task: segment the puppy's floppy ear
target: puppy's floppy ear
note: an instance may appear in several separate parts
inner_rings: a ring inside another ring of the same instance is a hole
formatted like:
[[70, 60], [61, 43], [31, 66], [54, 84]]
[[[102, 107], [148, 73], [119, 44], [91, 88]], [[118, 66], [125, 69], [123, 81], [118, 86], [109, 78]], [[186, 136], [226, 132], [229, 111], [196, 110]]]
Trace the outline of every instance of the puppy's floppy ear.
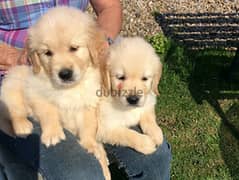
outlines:
[[39, 56], [38, 55], [36, 51], [32, 52], [31, 52], [29, 56], [29, 59], [32, 65], [34, 74], [38, 74], [39, 73], [41, 69]]
[[103, 60], [107, 57], [108, 53], [108, 51], [107, 42], [103, 32], [100, 30], [98, 26], [94, 26], [96, 27], [91, 28], [90, 35], [90, 39], [88, 44], [88, 48], [90, 53], [91, 59], [91, 63], [92, 61], [93, 66], [99, 66], [99, 65], [102, 61]]
[[154, 93], [158, 96], [159, 95], [158, 86], [159, 82], [161, 78], [162, 72], [162, 64], [158, 58], [158, 62], [156, 72], [153, 77], [152, 85], [152, 89]]
[[36, 51], [36, 50], [31, 49], [30, 46], [30, 41], [28, 38], [27, 41], [25, 48], [27, 52], [27, 56], [29, 61], [33, 68], [33, 72], [34, 74], [38, 74], [39, 73], [41, 69], [40, 60], [38, 55]]
[[100, 69], [101, 79], [101, 83], [104, 89], [106, 90], [110, 90], [110, 80], [108, 68], [107, 59], [109, 55], [109, 49], [107, 45], [108, 42], [107, 42], [104, 34], [102, 30], [96, 25], [92, 28], [91, 27], [90, 36], [90, 41], [88, 45], [89, 52], [91, 57], [91, 61], [93, 65], [94, 66], [99, 68]]
[[105, 60], [104, 58], [100, 64], [100, 68], [101, 80], [102, 82], [101, 83], [104, 90], [109, 91], [110, 91], [111, 87], [110, 77], [109, 73], [110, 74], [108, 65], [107, 60], [109, 58], [105, 58]]

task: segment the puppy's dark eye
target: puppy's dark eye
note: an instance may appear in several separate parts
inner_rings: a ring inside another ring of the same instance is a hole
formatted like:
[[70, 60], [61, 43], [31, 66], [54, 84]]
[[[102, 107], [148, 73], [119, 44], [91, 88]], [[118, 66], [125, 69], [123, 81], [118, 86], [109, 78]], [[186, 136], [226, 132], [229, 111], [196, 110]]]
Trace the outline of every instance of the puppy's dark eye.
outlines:
[[70, 52], [74, 52], [78, 50], [79, 47], [77, 46], [72, 46], [69, 48]]
[[122, 81], [126, 79], [126, 77], [122, 75], [123, 76], [118, 76], [117, 79]]
[[142, 80], [143, 81], [147, 81], [149, 79], [147, 77], [143, 77]]
[[49, 50], [47, 50], [44, 54], [47, 56], [51, 57], [52, 55], [53, 57], [53, 52]]

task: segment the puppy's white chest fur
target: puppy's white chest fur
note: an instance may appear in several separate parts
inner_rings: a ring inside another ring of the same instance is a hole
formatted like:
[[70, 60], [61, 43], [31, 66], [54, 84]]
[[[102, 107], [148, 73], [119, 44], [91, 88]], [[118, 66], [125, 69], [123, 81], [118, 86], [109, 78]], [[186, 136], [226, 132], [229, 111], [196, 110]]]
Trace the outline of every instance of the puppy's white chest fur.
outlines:
[[108, 127], [120, 127], [118, 126], [128, 127], [133, 126], [137, 124], [140, 118], [140, 113], [141, 115], [142, 109], [140, 108], [136, 108], [122, 107], [121, 105], [112, 103], [107, 101], [101, 104], [101, 120], [104, 125]]
[[62, 122], [64, 127], [73, 132], [73, 133], [77, 133], [77, 127], [79, 127], [82, 122], [82, 115], [85, 108], [90, 107], [96, 107], [99, 100], [99, 97], [96, 96], [97, 89], [100, 89], [100, 76], [98, 70], [94, 69], [90, 67], [86, 72], [78, 85], [70, 88], [60, 89], [53, 87], [49, 79], [44, 76], [28, 76], [31, 77], [27, 79], [28, 88], [26, 88], [26, 93], [27, 98], [36, 98], [32, 96], [37, 96], [42, 97], [51, 103], [58, 107]]
[[150, 108], [154, 106], [156, 101], [155, 96], [149, 95], [144, 105], [144, 106], [139, 107], [135, 107], [125, 106], [121, 104], [118, 101], [118, 103], [110, 97], [106, 99], [103, 99], [101, 103], [100, 104], [100, 113], [99, 128], [103, 127], [110, 128], [125, 127], [129, 127], [137, 125], [139, 123], [141, 115], [148, 109], [146, 108]]

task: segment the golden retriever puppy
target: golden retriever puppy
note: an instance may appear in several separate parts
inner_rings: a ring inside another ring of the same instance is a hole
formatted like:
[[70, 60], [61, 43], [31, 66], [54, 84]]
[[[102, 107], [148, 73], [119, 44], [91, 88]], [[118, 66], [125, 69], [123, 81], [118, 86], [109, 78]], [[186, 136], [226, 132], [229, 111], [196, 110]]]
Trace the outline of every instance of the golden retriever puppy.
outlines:
[[[107, 157], [102, 145], [96, 141], [97, 120], [96, 115], [97, 106], [99, 99], [95, 94], [96, 90], [101, 87], [100, 64], [105, 57], [106, 53], [105, 38], [95, 21], [88, 15], [76, 9], [67, 7], [58, 7], [50, 10], [44, 15], [40, 19], [29, 31], [29, 38], [27, 48], [32, 64], [32, 68], [27, 66], [18, 66], [11, 69], [2, 84], [1, 100], [8, 110], [9, 117], [5, 117], [6, 122], [10, 120], [15, 134], [19, 136], [24, 135], [28, 135], [32, 130], [32, 124], [27, 120], [27, 116], [32, 115], [38, 120], [42, 129], [41, 141], [47, 146], [56, 144], [65, 137], [62, 127], [67, 129], [80, 138], [80, 144], [99, 159], [103, 169], [106, 179], [110, 179], [110, 175], [107, 164]], [[6, 128], [6, 131], [12, 128]]]
[[[158, 85], [162, 71], [162, 65], [159, 58], [154, 51], [154, 49], [145, 41], [141, 38], [137, 37], [124, 38], [118, 43], [111, 46], [108, 62], [108, 75], [109, 79], [107, 91], [106, 90], [98, 91], [98, 96], [108, 96], [102, 98], [99, 107], [99, 123], [97, 133], [98, 140], [107, 143], [118, 145], [127, 146], [145, 154], [150, 154], [156, 150], [156, 145], [160, 145], [163, 140], [163, 135], [160, 127], [157, 125], [156, 120], [154, 107], [156, 102], [156, 95], [158, 95]], [[130, 129], [130, 127], [134, 126], [139, 124], [144, 134], [139, 133], [134, 130]]]

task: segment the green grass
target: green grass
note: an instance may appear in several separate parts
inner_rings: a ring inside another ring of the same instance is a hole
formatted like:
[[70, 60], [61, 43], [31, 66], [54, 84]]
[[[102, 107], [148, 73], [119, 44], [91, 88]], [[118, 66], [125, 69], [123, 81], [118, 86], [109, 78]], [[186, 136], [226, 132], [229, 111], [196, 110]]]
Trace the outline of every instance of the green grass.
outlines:
[[227, 75], [234, 53], [222, 50], [190, 51], [159, 34], [148, 39], [160, 56], [164, 66], [162, 79], [159, 85], [160, 94], [156, 108], [158, 122], [172, 147], [172, 153], [173, 157], [171, 167], [171, 179], [180, 179], [184, 180], [191, 179], [239, 179], [239, 101], [234, 97], [238, 97], [239, 91], [238, 83], [234, 83], [228, 80]]

